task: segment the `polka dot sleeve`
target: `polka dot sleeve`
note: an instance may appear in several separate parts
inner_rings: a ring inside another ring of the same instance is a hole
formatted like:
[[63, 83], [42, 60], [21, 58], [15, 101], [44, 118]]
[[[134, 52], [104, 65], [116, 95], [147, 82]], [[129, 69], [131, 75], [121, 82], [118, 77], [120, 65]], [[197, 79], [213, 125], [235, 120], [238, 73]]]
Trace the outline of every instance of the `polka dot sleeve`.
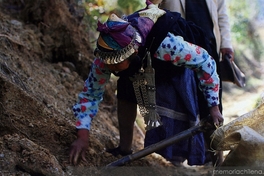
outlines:
[[187, 42], [180, 36], [176, 36], [170, 33], [168, 34], [159, 47], [156, 53], [155, 57], [161, 60], [168, 61], [172, 62], [175, 66], [183, 66], [191, 69], [195, 71], [198, 78], [200, 82], [200, 88], [203, 92], [203, 93], [207, 100], [209, 107], [215, 106], [219, 104], [219, 100], [218, 96], [219, 92], [219, 79], [218, 75], [216, 71], [216, 64], [212, 57], [208, 53], [207, 51], [200, 47], [196, 45]]
[[104, 92], [105, 90], [105, 86], [109, 80], [111, 74], [104, 64], [100, 59], [95, 59], [92, 66], [88, 77], [86, 81], [85, 82], [84, 87], [81, 93], [79, 93], [77, 102], [73, 107], [73, 111], [76, 118], [78, 119], [76, 123], [76, 128], [79, 129], [86, 129], [90, 130], [91, 122], [93, 118], [97, 114], [98, 110], [98, 106], [101, 101], [102, 101]]

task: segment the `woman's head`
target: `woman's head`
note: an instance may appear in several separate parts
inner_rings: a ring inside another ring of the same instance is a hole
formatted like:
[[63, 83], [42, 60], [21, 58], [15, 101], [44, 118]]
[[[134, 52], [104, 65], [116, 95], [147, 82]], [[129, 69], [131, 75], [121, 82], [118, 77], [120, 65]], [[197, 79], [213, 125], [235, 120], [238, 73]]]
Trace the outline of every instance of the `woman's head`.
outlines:
[[107, 65], [112, 65], [109, 67], [116, 67], [115, 64], [124, 65], [131, 62], [126, 61], [131, 56], [138, 52], [137, 51], [139, 46], [144, 46], [148, 35], [152, 28], [155, 23], [159, 17], [166, 13], [165, 11], [160, 9], [154, 4], [151, 1], [147, 0], [147, 8], [145, 8], [125, 17], [122, 19], [116, 16], [115, 14], [111, 14], [106, 22], [102, 23], [98, 22], [98, 26], [97, 29], [100, 33], [99, 37], [97, 41], [97, 47], [95, 51], [95, 55], [103, 61]]
[[97, 30], [101, 33], [100, 34], [97, 41], [97, 47], [95, 51], [96, 56], [100, 58], [106, 65], [110, 65], [111, 68], [115, 68], [122, 65], [122, 68], [125, 68], [129, 61], [130, 60], [126, 61], [131, 56], [135, 53], [137, 52], [138, 44], [136, 40], [137, 40], [138, 35], [135, 29], [126, 21], [118, 17], [114, 14], [111, 14], [108, 20], [103, 24], [99, 22], [98, 21], [98, 26]]

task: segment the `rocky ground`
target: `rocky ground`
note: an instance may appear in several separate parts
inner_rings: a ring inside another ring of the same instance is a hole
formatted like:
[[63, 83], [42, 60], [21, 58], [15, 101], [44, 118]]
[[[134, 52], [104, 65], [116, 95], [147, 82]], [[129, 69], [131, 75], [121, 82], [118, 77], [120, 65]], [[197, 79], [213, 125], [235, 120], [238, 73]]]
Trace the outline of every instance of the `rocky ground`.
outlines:
[[[100, 107], [100, 112], [93, 122], [92, 129], [90, 133], [90, 146], [86, 154], [87, 162], [82, 161], [76, 166], [70, 165], [68, 158], [69, 146], [76, 137], [75, 122], [71, 109], [76, 100], [77, 94], [82, 90], [83, 82], [88, 73], [93, 55], [86, 27], [80, 23], [83, 13], [82, 9], [77, 8], [71, 1], [57, 0], [37, 0], [33, 1], [27, 0], [22, 1], [16, 0], [0, 0], [0, 7], [0, 105], [0, 175], [20, 175], [26, 176], [33, 175], [37, 176], [46, 175], [145, 175], [211, 175], [213, 168], [209, 166], [205, 167], [196, 167], [176, 168], [157, 155], [153, 154], [128, 164], [124, 167], [112, 170], [104, 170], [104, 166], [118, 159], [105, 152], [105, 148], [117, 146], [118, 137], [115, 100], [113, 93], [115, 86], [114, 80], [109, 83], [104, 100]], [[144, 134], [136, 124], [135, 129], [133, 151], [142, 150]]]

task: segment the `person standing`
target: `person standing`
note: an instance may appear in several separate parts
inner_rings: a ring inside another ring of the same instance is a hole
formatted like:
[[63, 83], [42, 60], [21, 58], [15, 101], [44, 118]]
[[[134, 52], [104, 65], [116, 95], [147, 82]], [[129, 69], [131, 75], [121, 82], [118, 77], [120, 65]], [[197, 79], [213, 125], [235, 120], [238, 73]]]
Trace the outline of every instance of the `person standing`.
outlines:
[[[210, 44], [210, 50], [208, 50], [211, 56], [215, 59], [217, 66], [217, 71], [220, 76], [221, 74], [220, 66], [219, 64], [221, 56], [228, 55], [231, 60], [234, 60], [234, 54], [231, 41], [231, 34], [228, 14], [227, 13], [227, 9], [225, 0], [162, 0], [164, 1], [160, 4], [160, 8], [166, 9], [175, 12], [179, 12], [187, 21], [191, 21], [203, 29]], [[212, 154], [214, 159], [213, 158], [213, 163], [216, 163], [216, 165], [220, 165], [223, 160], [222, 152], [220, 152], [216, 155]], [[219, 90], [220, 109], [221, 113], [223, 111], [222, 102], [222, 86], [221, 75], [220, 78], [220, 92]], [[209, 112], [204, 110], [208, 107], [200, 107], [201, 116], [206, 116]], [[210, 145], [210, 133], [204, 135], [207, 137], [207, 145]], [[204, 101], [202, 97], [199, 100]]]

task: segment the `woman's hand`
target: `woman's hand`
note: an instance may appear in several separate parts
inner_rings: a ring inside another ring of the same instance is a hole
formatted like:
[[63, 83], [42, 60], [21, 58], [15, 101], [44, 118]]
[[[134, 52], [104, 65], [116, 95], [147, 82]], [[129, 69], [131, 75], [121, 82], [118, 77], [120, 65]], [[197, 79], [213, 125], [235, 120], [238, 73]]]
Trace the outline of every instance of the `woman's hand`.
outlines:
[[220, 51], [222, 53], [222, 57], [225, 57], [223, 56], [228, 55], [230, 60], [233, 61], [234, 61], [234, 53], [232, 49], [230, 48], [221, 48]]
[[213, 124], [216, 126], [214, 127], [219, 127], [223, 125], [224, 119], [220, 111], [218, 106], [214, 106], [210, 108], [210, 114], [212, 118], [213, 122]]
[[90, 132], [86, 129], [79, 129], [77, 133], [77, 138], [72, 144], [70, 150], [70, 163], [74, 165], [76, 165], [79, 158], [81, 157], [82, 160], [86, 161], [85, 154], [86, 151], [88, 147], [89, 133]]

